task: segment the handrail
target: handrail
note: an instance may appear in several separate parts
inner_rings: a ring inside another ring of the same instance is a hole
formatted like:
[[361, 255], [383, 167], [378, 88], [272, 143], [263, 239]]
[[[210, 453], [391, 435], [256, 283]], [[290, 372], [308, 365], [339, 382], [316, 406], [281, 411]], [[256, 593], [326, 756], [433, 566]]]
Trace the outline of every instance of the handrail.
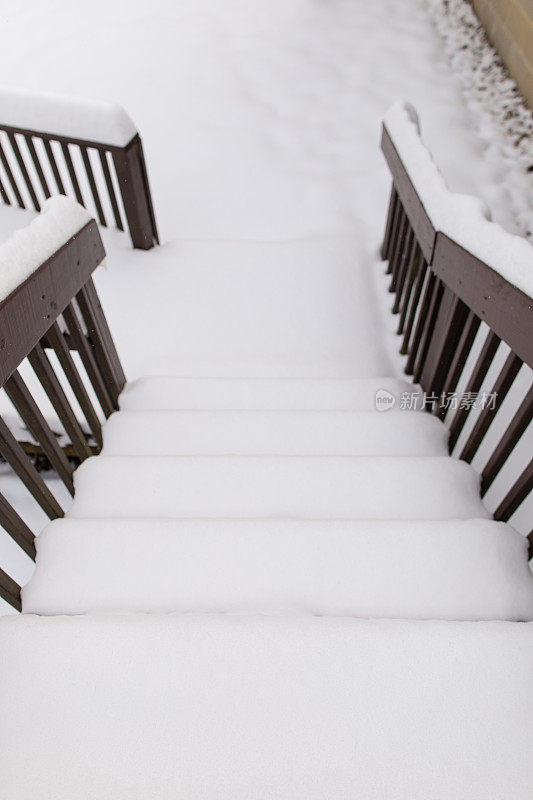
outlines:
[[[421, 139], [417, 113], [409, 104], [397, 103], [389, 110], [383, 124], [382, 149], [392, 175], [393, 182], [381, 257], [388, 262], [387, 272], [391, 275], [390, 291], [395, 295], [392, 311], [399, 314], [398, 334], [403, 335], [401, 353], [407, 356], [405, 371], [420, 383], [426, 394], [427, 410], [444, 419], [450, 430], [449, 450], [470, 463], [482, 447], [490, 449], [481, 472], [481, 492], [483, 497], [493, 485], [533, 418], [533, 388], [523, 390], [522, 401], [494, 443], [496, 425], [492, 425], [511, 389], [519, 388], [516, 380], [524, 365], [533, 368], [533, 247], [523, 238], [511, 235], [490, 220], [490, 215], [479, 200], [450, 192]], [[533, 459], [516, 476], [495, 509], [494, 518], [508, 521], [533, 491]], [[468, 397], [479, 394], [502, 341], [511, 349], [490, 389], [491, 405], [476, 409], [470, 404], [449, 407], [449, 399], [461, 382]], [[465, 423], [476, 414], [469, 433]], [[533, 554], [533, 530], [529, 535]], [[481, 322], [489, 326], [486, 335]]]
[[[107, 418], [118, 406], [118, 397], [125, 384], [125, 376], [91, 277], [93, 272], [106, 256], [96, 222], [73, 201], [63, 198], [54, 198], [47, 203], [42, 214], [0, 248], [0, 267], [14, 251], [20, 251], [17, 284], [12, 286], [14, 275], [0, 285], [0, 383], [19, 415], [70, 493], [74, 494], [72, 458], [68, 458], [39, 408], [39, 398], [34, 397], [18, 369], [26, 357], [70, 440], [69, 448], [78, 463], [99, 450], [102, 443], [100, 412]], [[0, 453], [50, 519], [63, 516], [63, 509], [6, 423], [0, 415]], [[0, 525], [31, 558], [35, 558], [34, 534], [7, 500], [0, 493]], [[20, 611], [20, 588], [6, 572], [0, 570], [0, 596]], [[70, 390], [84, 415], [81, 422], [66, 395]], [[101, 410], [96, 409], [88, 391], [90, 383]], [[84, 369], [79, 369], [70, 351], [76, 351]], [[61, 369], [53, 367], [57, 359]], [[57, 358], [49, 358], [51, 350]]]
[[16, 204], [23, 209], [30, 205], [39, 212], [43, 200], [57, 194], [71, 195], [84, 207], [89, 197], [101, 226], [113, 224], [122, 231], [127, 223], [134, 248], [149, 249], [159, 242], [146, 165], [140, 136], [126, 112], [119, 105], [51, 95], [9, 91], [0, 89], [0, 196], [5, 204]]

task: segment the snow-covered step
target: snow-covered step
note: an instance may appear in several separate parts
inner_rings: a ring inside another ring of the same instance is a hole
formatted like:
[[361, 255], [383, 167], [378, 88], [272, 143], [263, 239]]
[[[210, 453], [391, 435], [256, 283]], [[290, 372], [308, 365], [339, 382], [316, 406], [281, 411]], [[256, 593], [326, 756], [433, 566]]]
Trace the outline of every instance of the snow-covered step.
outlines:
[[365, 620], [342, 618], [164, 614], [135, 614], [45, 618], [29, 616], [0, 618], [0, 706], [3, 712], [0, 763], [3, 796], [12, 800], [89, 800], [102, 797], [124, 800], [215, 798], [219, 800], [269, 800], [352, 799], [530, 800], [533, 775], [531, 744], [533, 737], [533, 624]]
[[489, 516], [479, 497], [479, 476], [468, 464], [448, 457], [362, 457], [200, 456], [193, 457], [149, 456], [100, 456], [84, 461], [75, 474], [76, 495], [68, 516], [80, 518], [98, 517], [151, 518], [180, 517], [268, 517], [388, 519], [444, 519], [485, 517]]
[[381, 413], [376, 412], [276, 411], [121, 411], [113, 414], [104, 426], [104, 455], [200, 455], [207, 454], [352, 455], [445, 455], [448, 432], [443, 423], [430, 414], [397, 412]]
[[533, 620], [533, 577], [527, 565], [527, 542], [507, 525], [487, 520], [414, 521], [181, 520], [62, 520], [53, 521], [37, 539], [37, 569], [23, 592], [24, 613], [53, 614], [77, 614], [106, 611], [302, 613], [344, 616], [459, 620]]
[[190, 409], [323, 410], [376, 411], [376, 394], [381, 400], [380, 408], [398, 407], [402, 404], [407, 407], [419, 405], [421, 397], [420, 390], [407, 382], [391, 378], [355, 379], [324, 379], [302, 378], [293, 379], [261, 378], [198, 378], [176, 377], [149, 377], [139, 379], [127, 385], [120, 397], [120, 408], [126, 410]]

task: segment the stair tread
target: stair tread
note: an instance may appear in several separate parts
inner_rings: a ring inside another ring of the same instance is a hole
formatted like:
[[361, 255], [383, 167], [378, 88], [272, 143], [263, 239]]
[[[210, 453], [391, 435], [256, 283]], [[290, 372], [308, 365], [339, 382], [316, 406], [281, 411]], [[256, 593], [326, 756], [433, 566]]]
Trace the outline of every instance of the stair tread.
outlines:
[[420, 390], [406, 381], [388, 377], [378, 378], [331, 379], [299, 378], [206, 378], [153, 376], [142, 378], [127, 384], [120, 398], [120, 408], [125, 410], [190, 409], [222, 409], [339, 410], [372, 411], [376, 408], [375, 400], [376, 392], [383, 390], [392, 394], [398, 404], [403, 393], [420, 396]]
[[149, 517], [261, 517], [416, 519], [487, 518], [488, 514], [479, 497], [479, 476], [468, 464], [446, 457], [250, 456], [100, 456], [84, 461], [75, 474], [76, 495], [69, 512], [69, 517]]
[[302, 612], [343, 616], [431, 619], [533, 619], [533, 576], [528, 568], [525, 539], [505, 524], [488, 520], [414, 521], [176, 520], [96, 520], [65, 519], [53, 521], [37, 539], [37, 569], [22, 594], [24, 613], [75, 614], [106, 611], [295, 613]]
[[[392, 797], [408, 796], [401, 790], [408, 785], [417, 797], [465, 797], [482, 800], [490, 796], [527, 800], [533, 780], [531, 699], [533, 646], [533, 625], [498, 622], [463, 623], [363, 620], [306, 616], [281, 618], [237, 615], [135, 614], [45, 618], [30, 616], [1, 619], [0, 700], [4, 733], [0, 753], [3, 796], [18, 799], [66, 800], [101, 797], [172, 800], [201, 797], [234, 800], [273, 797], [283, 800], [334, 797], [339, 800]], [[394, 790], [407, 765], [409, 773]]]
[[121, 411], [113, 414], [104, 426], [104, 455], [199, 455], [222, 454], [336, 455], [447, 455], [448, 432], [444, 424], [430, 414], [401, 412], [292, 411], [160, 410], [156, 411]]

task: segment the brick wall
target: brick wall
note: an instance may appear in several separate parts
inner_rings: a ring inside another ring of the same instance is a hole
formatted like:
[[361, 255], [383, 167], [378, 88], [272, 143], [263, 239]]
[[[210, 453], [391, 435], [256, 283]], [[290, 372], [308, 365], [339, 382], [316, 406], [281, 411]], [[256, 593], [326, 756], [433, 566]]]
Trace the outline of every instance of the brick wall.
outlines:
[[533, 0], [473, 0], [473, 4], [477, 14], [486, 31], [489, 38], [503, 59], [510, 73], [517, 83], [530, 107], [533, 108]]

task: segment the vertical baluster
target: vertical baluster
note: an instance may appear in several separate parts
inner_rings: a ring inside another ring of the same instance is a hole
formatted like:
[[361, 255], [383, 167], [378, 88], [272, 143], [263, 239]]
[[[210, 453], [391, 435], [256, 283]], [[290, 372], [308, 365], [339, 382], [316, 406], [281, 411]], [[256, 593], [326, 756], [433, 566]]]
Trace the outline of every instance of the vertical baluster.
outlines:
[[68, 144], [64, 142], [61, 142], [61, 147], [67, 168], [68, 173], [76, 196], [77, 202], [83, 206], [85, 205], [78, 181]]
[[[413, 382], [419, 383], [425, 366], [428, 353], [432, 340], [436, 324], [438, 314], [444, 291], [444, 286], [438, 277], [435, 282], [428, 311], [423, 329], [422, 336], [414, 369], [413, 376]], [[429, 386], [423, 387], [429, 392]]]
[[84, 415], [88, 425], [96, 441], [100, 448], [102, 445], [102, 434], [100, 421], [88, 394], [83, 381], [78, 371], [64, 337], [57, 323], [54, 323], [48, 331], [46, 336], [47, 342], [53, 349]]
[[103, 210], [98, 191], [91, 163], [89, 157], [87, 147], [81, 147], [81, 153], [89, 184], [95, 205], [99, 221], [102, 226], [106, 226], [106, 221]]
[[45, 198], [50, 198], [51, 194], [37, 153], [34, 145], [32, 136], [26, 133], [24, 137], [31, 157], [40, 182]]
[[107, 159], [107, 154], [105, 150], [99, 149], [99, 155], [101, 164], [110, 201], [116, 225], [119, 230], [123, 231], [124, 228], [115, 192]]
[[0, 452], [50, 519], [54, 519], [63, 516], [63, 510], [43, 480], [10, 431], [4, 420], [0, 416]]
[[[470, 395], [478, 393], [498, 348], [501, 340], [493, 331], [489, 331], [481, 351], [465, 389], [465, 394]], [[465, 424], [471, 409], [470, 404], [461, 406], [456, 412], [451, 422], [450, 428], [449, 447], [450, 452], [452, 452]]]
[[63, 312], [63, 317], [67, 325], [70, 335], [79, 354], [88, 376], [105, 416], [108, 417], [112, 414], [115, 408], [104, 379], [97, 364], [90, 346], [82, 329], [78, 317], [71, 303]]
[[399, 312], [400, 305], [407, 277], [411, 272], [414, 256], [416, 249], [416, 241], [413, 229], [409, 227], [407, 239], [402, 258], [402, 262], [399, 270], [396, 288], [396, 294], [391, 313], [395, 314]]
[[45, 149], [59, 193], [63, 195], [67, 194], [65, 190], [55, 156], [52, 149], [51, 144], [48, 138], [44, 138], [43, 141]]
[[26, 524], [3, 495], [0, 492], [0, 524], [18, 546], [33, 560], [35, 560], [36, 554], [35, 546], [34, 542], [35, 538], [32, 532]]
[[483, 497], [496, 478], [499, 472], [531, 421], [533, 413], [533, 387], [531, 387], [519, 408], [514, 415], [509, 425], [499, 441], [492, 455], [483, 469], [482, 474], [481, 493]]
[[[420, 300], [424, 283], [428, 269], [427, 261], [421, 255], [421, 261], [415, 284], [415, 288], [406, 323], [400, 353], [405, 356], [409, 351], [411, 335], [417, 311], [419, 307]], [[410, 372], [413, 371], [411, 366]]]
[[[442, 392], [446, 396], [454, 393], [476, 337], [481, 321], [471, 310], [470, 310], [455, 353], [451, 363], [442, 388]], [[446, 416], [447, 408], [445, 404], [440, 404], [435, 406], [434, 413], [438, 415], [442, 421]]]
[[469, 463], [471, 462], [480, 446], [496, 414], [501, 406], [511, 387], [523, 363], [512, 351], [508, 356], [504, 365], [494, 385], [490, 394], [494, 396], [494, 404], [487, 403], [481, 412], [460, 455], [461, 459]]
[[14, 133], [8, 131], [8, 137], [21, 173], [26, 184], [32, 202], [36, 211], [40, 211], [41, 207], [31, 180]]
[[58, 379], [42, 346], [39, 342], [28, 356], [28, 360], [51, 402], [70, 439], [76, 454], [82, 461], [92, 454], [92, 450], [72, 409]]
[[398, 196], [394, 184], [392, 184], [385, 230], [381, 251], [382, 260], [389, 260], [389, 251], [393, 224], [396, 208], [398, 201]]
[[73, 469], [49, 426], [19, 373], [15, 371], [5, 384], [4, 389], [31, 434], [41, 446], [45, 454], [70, 493], [74, 495], [73, 474]]
[[25, 205], [17, 183], [2, 145], [0, 140], [0, 159], [17, 202], [20, 208], [25, 209]]
[[519, 507], [533, 489], [533, 458], [498, 507], [494, 513], [494, 519], [506, 522]]
[[18, 611], [22, 612], [21, 593], [21, 587], [6, 573], [0, 568], [0, 597]]

